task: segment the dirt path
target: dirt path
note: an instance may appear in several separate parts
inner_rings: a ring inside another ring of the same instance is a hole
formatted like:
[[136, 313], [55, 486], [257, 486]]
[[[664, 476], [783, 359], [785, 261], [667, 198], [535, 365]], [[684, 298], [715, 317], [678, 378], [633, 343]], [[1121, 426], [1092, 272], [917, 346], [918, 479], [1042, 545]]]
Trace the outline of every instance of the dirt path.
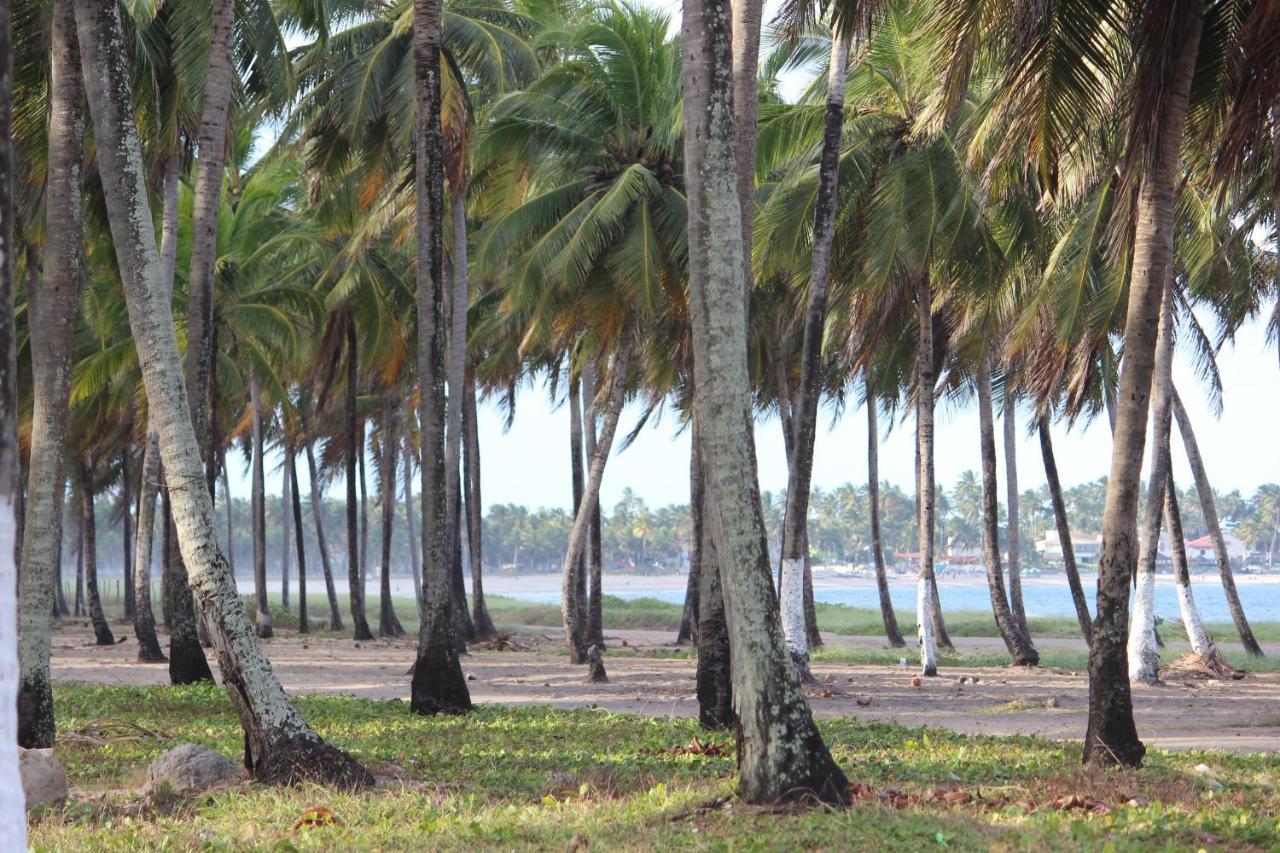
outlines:
[[[1038, 735], [1075, 741], [1084, 733], [1087, 705], [1087, 681], [1083, 673], [1044, 668], [1029, 671], [1000, 667], [944, 670], [939, 677], [912, 686], [912, 668], [877, 665], [816, 664], [812, 669], [821, 683], [809, 691], [818, 717], [849, 716], [947, 728], [961, 733]], [[516, 639], [527, 651], [476, 651], [463, 659], [476, 703], [568, 707], [595, 705], [612, 710], [654, 715], [696, 716], [693, 660], [648, 657], [636, 652], [671, 648], [668, 632], [612, 631], [607, 638], [611, 651], [606, 660], [610, 684], [585, 684], [583, 668], [569, 664], [549, 629], [532, 628]], [[1160, 687], [1135, 686], [1134, 699], [1140, 733], [1147, 744], [1168, 749], [1218, 749], [1277, 753], [1280, 749], [1280, 673], [1261, 673], [1236, 682], [1176, 682]], [[303, 637], [285, 631], [265, 647], [287, 691], [341, 693], [371, 698], [408, 698], [408, 670], [415, 657], [412, 639], [356, 643], [323, 635]], [[123, 623], [116, 635], [130, 637], [115, 647], [96, 647], [87, 628], [69, 628], [54, 637], [54, 680], [136, 685], [168, 683], [166, 666], [136, 664], [136, 644]], [[970, 652], [1000, 649], [999, 640], [960, 638], [960, 650]], [[830, 637], [831, 644], [882, 647], [881, 638]], [[1044, 639], [1042, 646], [1080, 646], [1079, 641]]]

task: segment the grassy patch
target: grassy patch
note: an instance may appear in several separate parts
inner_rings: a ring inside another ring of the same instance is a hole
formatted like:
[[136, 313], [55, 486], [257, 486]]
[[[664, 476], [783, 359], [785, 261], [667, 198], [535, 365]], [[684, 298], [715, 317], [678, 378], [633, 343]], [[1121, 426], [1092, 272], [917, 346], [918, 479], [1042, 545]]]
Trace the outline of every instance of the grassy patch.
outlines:
[[[834, 720], [823, 724], [824, 735], [860, 793], [856, 807], [847, 811], [776, 810], [745, 806], [732, 798], [734, 758], [672, 749], [698, 738], [728, 744], [728, 735], [701, 733], [692, 720], [643, 717], [588, 710], [482, 708], [467, 717], [422, 718], [409, 714], [406, 703], [327, 696], [298, 697], [299, 708], [317, 731], [373, 768], [402, 767], [406, 781], [393, 787], [349, 795], [319, 788], [273, 789], [248, 785], [183, 801], [149, 804], [136, 792], [148, 762], [174, 742], [195, 741], [235, 757], [242, 744], [239, 729], [222, 690], [210, 687], [131, 688], [70, 684], [55, 688], [61, 738], [55, 752], [67, 764], [77, 800], [32, 816], [31, 844], [40, 850], [163, 849], [564, 849], [576, 834], [601, 849], [738, 848], [756, 849], [815, 848], [916, 850], [939, 845], [964, 849], [1195, 848], [1216, 844], [1265, 848], [1280, 843], [1280, 771], [1272, 758], [1218, 753], [1172, 754], [1154, 751], [1141, 772], [1089, 771], [1080, 768], [1078, 747], [1031, 738], [974, 737], [880, 723]], [[91, 721], [127, 719], [147, 731], [105, 742], [74, 736]], [[294, 826], [313, 807], [329, 808], [337, 821], [321, 826]]]

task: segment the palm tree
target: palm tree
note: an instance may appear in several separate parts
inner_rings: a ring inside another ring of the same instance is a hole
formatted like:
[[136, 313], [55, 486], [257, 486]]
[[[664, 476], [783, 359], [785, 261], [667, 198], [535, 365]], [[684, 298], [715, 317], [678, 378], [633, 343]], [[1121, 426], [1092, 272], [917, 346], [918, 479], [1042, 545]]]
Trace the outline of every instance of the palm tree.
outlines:
[[222, 675], [245, 732], [245, 762], [259, 781], [288, 782], [304, 779], [354, 788], [372, 785], [372, 777], [346, 754], [327, 745], [307, 727], [285, 696], [259, 646], [214, 533], [212, 505], [184, 387], [176, 339], [165, 300], [159, 257], [153, 232], [138, 225], [152, 221], [144, 186], [139, 142], [129, 106], [129, 77], [118, 7], [81, 0], [75, 4], [75, 18], [108, 215], [147, 393], [159, 436], [167, 482], [194, 486], [168, 489], [175, 526], [192, 583], [215, 639]]
[[1092, 643], [1092, 631], [1091, 618], [1080, 579], [1070, 532], [1069, 520], [1052, 445], [1048, 416], [1042, 414], [1037, 425], [1044, 467], [1060, 545], [1063, 555], [1064, 569], [1082, 633], [1087, 643]]
[[19, 655], [21, 670], [18, 743], [25, 748], [47, 748], [53, 746], [55, 731], [49, 664], [52, 637], [53, 589], [62, 534], [61, 510], [66, 478], [63, 471], [71, 373], [71, 335], [80, 293], [83, 231], [81, 177], [83, 157], [84, 97], [72, 0], [55, 3], [52, 27], [48, 146], [48, 175], [44, 201], [47, 215], [44, 276], [39, 289], [28, 294], [32, 349], [33, 393], [32, 433], [19, 585]]
[[[848, 785], [819, 735], [783, 639], [771, 580], [752, 444], [746, 331], [747, 259], [738, 186], [742, 171], [735, 148], [734, 82], [728, 4], [720, 0], [693, 0], [684, 10], [681, 38], [686, 192], [688, 201], [688, 247], [694, 378], [694, 408], [712, 506], [717, 551], [723, 564], [728, 629], [734, 654], [734, 692], [741, 792], [747, 802], [772, 802], [814, 795], [825, 801], [848, 802]], [[758, 21], [759, 4], [752, 5]]]
[[898, 625], [890, 595], [883, 551], [880, 503], [880, 486], [878, 470], [879, 442], [877, 415], [878, 402], [867, 381], [865, 403], [868, 421], [868, 478], [867, 497], [869, 510], [870, 544], [876, 575], [881, 614], [887, 637], [892, 647], [899, 648], [906, 646]]

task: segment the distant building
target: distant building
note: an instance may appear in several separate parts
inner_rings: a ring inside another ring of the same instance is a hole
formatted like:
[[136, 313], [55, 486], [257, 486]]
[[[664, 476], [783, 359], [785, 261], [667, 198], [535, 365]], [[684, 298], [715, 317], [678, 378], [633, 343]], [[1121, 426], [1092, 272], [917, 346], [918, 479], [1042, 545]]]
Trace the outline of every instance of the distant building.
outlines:
[[[1216, 563], [1216, 558], [1211, 537], [1207, 535], [1188, 541], [1185, 544], [1189, 563], [1194, 564], [1199, 562], [1210, 563]], [[1243, 541], [1233, 534], [1225, 531], [1223, 536], [1228, 556], [1232, 562], [1244, 561], [1249, 552]]]
[[[1082, 533], [1072, 535], [1072, 547], [1077, 563], [1086, 564], [1096, 564], [1102, 541], [1101, 534]], [[1056, 530], [1051, 529], [1046, 531], [1042, 537], [1035, 542], [1035, 549], [1047, 563], [1061, 565], [1063, 561], [1062, 545]]]

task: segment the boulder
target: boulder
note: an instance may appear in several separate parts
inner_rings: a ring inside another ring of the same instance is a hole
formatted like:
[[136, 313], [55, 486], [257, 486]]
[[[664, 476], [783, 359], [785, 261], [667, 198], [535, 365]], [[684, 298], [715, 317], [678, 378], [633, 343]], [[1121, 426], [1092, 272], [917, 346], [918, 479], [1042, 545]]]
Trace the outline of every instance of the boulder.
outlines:
[[183, 795], [201, 792], [221, 782], [239, 782], [244, 776], [242, 768], [228, 758], [205, 747], [189, 743], [183, 743], [168, 750], [153, 761], [147, 771], [147, 778], [144, 791], [151, 794], [166, 782], [171, 793]]
[[46, 804], [64, 802], [68, 796], [68, 779], [63, 765], [54, 757], [50, 749], [19, 749], [20, 773], [27, 809]]

